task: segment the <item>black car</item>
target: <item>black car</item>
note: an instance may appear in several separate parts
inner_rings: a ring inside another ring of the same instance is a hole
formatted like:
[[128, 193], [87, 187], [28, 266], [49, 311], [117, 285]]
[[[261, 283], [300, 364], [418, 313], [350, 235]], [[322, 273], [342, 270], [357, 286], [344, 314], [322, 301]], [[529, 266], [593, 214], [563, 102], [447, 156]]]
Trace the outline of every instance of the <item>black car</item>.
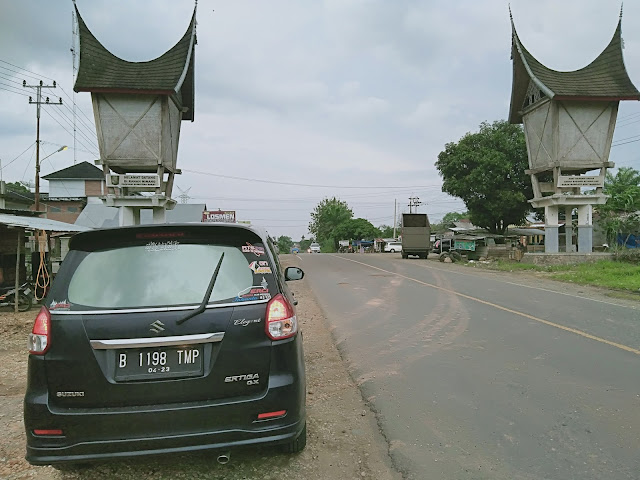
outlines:
[[269, 236], [240, 224], [191, 224], [187, 225], [152, 225], [83, 232], [71, 238], [70, 250], [55, 279], [29, 337], [28, 384], [24, 402], [24, 418], [27, 440], [27, 460], [34, 465], [79, 463], [83, 461], [209, 449], [225, 451], [237, 446], [281, 443], [287, 452], [302, 451], [306, 442], [305, 378], [302, 337], [295, 314], [293, 297], [284, 281], [301, 279], [305, 273], [297, 267], [282, 269]]

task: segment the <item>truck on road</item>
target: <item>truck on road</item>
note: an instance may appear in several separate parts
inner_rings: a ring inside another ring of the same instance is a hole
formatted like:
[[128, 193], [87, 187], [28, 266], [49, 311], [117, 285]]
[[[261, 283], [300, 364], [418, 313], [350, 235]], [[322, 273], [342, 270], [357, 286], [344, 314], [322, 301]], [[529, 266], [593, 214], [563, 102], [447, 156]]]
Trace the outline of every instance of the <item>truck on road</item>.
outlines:
[[430, 225], [427, 214], [409, 213], [402, 214], [402, 258], [406, 259], [410, 255], [414, 255], [420, 258], [427, 258], [430, 247]]

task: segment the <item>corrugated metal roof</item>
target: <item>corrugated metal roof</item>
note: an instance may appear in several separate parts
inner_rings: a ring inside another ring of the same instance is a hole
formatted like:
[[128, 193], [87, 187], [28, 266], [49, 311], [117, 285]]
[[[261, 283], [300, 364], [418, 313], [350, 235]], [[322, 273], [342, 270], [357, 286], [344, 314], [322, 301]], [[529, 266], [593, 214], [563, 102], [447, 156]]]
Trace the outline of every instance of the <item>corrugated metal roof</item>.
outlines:
[[0, 212], [0, 224], [36, 230], [41, 230], [59, 232], [78, 232], [90, 230], [90, 228], [44, 218], [20, 216], [15, 215], [1, 214]]
[[[94, 228], [110, 228], [119, 226], [118, 212], [118, 208], [106, 206], [103, 204], [90, 204], [86, 205], [76, 221], [76, 225], [79, 225]], [[202, 221], [202, 213], [206, 208], [206, 204], [179, 204], [175, 205], [174, 209], [166, 211], [166, 223], [190, 223]], [[152, 211], [148, 209], [142, 209], [140, 213], [140, 218], [141, 224], [153, 224]]]

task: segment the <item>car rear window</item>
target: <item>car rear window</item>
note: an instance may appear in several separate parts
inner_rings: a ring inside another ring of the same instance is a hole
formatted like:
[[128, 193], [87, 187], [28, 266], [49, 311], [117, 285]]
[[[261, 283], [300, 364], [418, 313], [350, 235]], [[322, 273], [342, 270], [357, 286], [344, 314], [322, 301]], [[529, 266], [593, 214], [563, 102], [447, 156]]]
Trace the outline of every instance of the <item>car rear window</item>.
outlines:
[[224, 245], [204, 243], [191, 243], [181, 241], [152, 241], [144, 243], [90, 251], [72, 250], [65, 261], [69, 267], [55, 283], [51, 293], [50, 309], [57, 310], [113, 309], [193, 305], [201, 303], [216, 267], [223, 253], [224, 257], [209, 303], [235, 303], [269, 300], [275, 293], [275, 281], [269, 261], [262, 244], [247, 242], [243, 245]]

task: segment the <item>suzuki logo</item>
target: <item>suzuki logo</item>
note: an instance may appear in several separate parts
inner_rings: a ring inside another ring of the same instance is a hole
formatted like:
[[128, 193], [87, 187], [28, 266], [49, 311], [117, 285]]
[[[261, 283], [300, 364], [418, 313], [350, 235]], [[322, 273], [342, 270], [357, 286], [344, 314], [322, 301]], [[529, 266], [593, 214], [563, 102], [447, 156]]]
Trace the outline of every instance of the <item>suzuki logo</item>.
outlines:
[[160, 332], [165, 330], [164, 325], [161, 321], [157, 320], [156, 321], [150, 324], [150, 331], [154, 332], [155, 333], [160, 333]]

